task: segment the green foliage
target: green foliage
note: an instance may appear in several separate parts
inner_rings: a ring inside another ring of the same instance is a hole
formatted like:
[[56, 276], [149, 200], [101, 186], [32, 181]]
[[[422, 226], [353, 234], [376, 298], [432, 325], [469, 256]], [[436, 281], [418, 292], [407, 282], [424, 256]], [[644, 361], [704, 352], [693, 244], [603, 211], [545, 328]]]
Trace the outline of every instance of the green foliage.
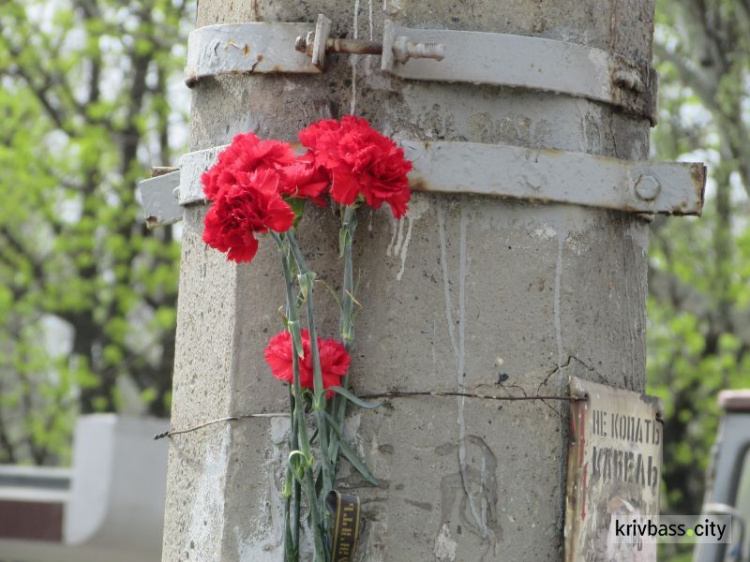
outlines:
[[128, 387], [141, 397], [149, 414], [167, 414], [174, 349], [174, 331], [179, 248], [171, 228], [151, 233], [146, 228], [136, 199], [136, 182], [146, 176], [149, 165], [169, 165], [176, 147], [169, 144], [175, 122], [167, 96], [169, 84], [179, 84], [186, 38], [183, 32], [192, 4], [181, 0], [141, 0], [125, 3], [109, 0], [7, 0], [0, 4], [0, 141], [0, 191], [4, 197], [0, 210], [0, 462], [64, 463], [68, 460], [71, 430], [76, 414], [122, 409]]
[[750, 188], [750, 136], [746, 106], [746, 88], [750, 58], [750, 5], [746, 2], [722, 0], [658, 0], [655, 51], [661, 76], [660, 121], [652, 136], [659, 160], [702, 160], [708, 162], [710, 175], [704, 215], [701, 219], [660, 220], [654, 221], [650, 258], [650, 297], [648, 305], [648, 391], [661, 397], [665, 403], [664, 496], [661, 509], [666, 513], [699, 514], [703, 498], [706, 471], [720, 416], [716, 396], [721, 389], [750, 387], [750, 310], [750, 229], [747, 219], [747, 199]]

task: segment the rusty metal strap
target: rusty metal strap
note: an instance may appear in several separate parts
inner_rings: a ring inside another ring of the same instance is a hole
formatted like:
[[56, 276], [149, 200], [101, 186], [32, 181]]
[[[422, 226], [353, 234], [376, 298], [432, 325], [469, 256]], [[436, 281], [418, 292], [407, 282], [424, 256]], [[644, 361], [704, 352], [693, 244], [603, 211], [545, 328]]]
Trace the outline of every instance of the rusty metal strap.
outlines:
[[629, 161], [576, 152], [530, 149], [521, 147], [459, 142], [423, 142], [401, 141], [407, 157], [415, 163], [409, 181], [415, 190], [445, 193], [467, 193], [496, 196], [535, 201], [562, 203], [639, 213], [655, 213], [677, 215], [701, 215], [706, 173], [703, 163], [657, 163], [645, 161]]
[[[628, 112], [647, 118], [655, 125], [657, 117], [656, 104], [658, 76], [647, 61], [637, 62], [607, 51], [582, 45], [538, 37], [479, 32], [406, 28], [386, 20], [381, 69], [400, 77], [415, 80], [484, 84], [544, 91], [570, 95], [614, 105]], [[412, 43], [443, 45], [444, 58], [440, 61], [423, 58], [412, 58], [400, 63], [394, 55], [394, 48], [404, 36]]]
[[[568, 204], [638, 213], [656, 213], [676, 215], [701, 215], [706, 173], [703, 163], [658, 163], [643, 161], [628, 161], [582, 153], [466, 142], [434, 142], [399, 140], [408, 158], [413, 161], [414, 167], [409, 177], [412, 190], [451, 194], [460, 193], [493, 196], [532, 201]], [[215, 163], [219, 153], [227, 146], [220, 146], [186, 154], [182, 157], [179, 175], [179, 189], [173, 189], [177, 181], [176, 172], [141, 182], [142, 199], [150, 225], [169, 224], [181, 216], [180, 206], [205, 203], [200, 177]]]
[[139, 185], [141, 198], [141, 203], [144, 210], [146, 223], [149, 228], [165, 225], [172, 224], [182, 219], [182, 209], [178, 203], [180, 180], [180, 171], [175, 171], [142, 181]]
[[[620, 55], [578, 44], [537, 37], [482, 32], [405, 28], [386, 20], [382, 44], [368, 41], [364, 51], [355, 47], [356, 40], [348, 40], [349, 48], [336, 50], [336, 40], [329, 40], [330, 20], [321, 15], [312, 47], [312, 58], [294, 48], [298, 41], [313, 35], [314, 23], [296, 23], [260, 22], [204, 26], [189, 34], [185, 81], [191, 87], [204, 78], [229, 74], [274, 73], [319, 74], [324, 67], [325, 53], [330, 49], [340, 53], [382, 52], [381, 69], [398, 77], [413, 80], [479, 84], [553, 92], [610, 104], [656, 123], [657, 74], [647, 61], [631, 61]], [[438, 49], [440, 56], [433, 58], [420, 58], [430, 49]]]
[[315, 29], [314, 24], [300, 23], [277, 23], [256, 22], [252, 23], [214, 25], [202, 27], [191, 32], [188, 39], [187, 61], [185, 71], [185, 83], [192, 88], [200, 79], [226, 74], [261, 73], [288, 73], [317, 74], [322, 71], [315, 67], [307, 56], [295, 50], [295, 41], [297, 37]]

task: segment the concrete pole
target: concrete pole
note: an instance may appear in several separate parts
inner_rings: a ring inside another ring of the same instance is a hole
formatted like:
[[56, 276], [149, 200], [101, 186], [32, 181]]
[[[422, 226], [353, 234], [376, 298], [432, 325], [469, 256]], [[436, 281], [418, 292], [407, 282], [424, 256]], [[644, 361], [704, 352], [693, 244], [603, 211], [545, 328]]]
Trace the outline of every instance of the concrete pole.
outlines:
[[[561, 205], [536, 205], [481, 197], [416, 194], [407, 218], [395, 223], [387, 211], [360, 211], [355, 260], [360, 280], [358, 299], [364, 306], [357, 323], [352, 378], [358, 394], [404, 391], [467, 390], [507, 395], [566, 394], [569, 375], [640, 391], [644, 389], [647, 226], [629, 214]], [[367, 561], [561, 560], [562, 555], [568, 408], [566, 402], [506, 401], [428, 397], [394, 399], [375, 411], [353, 410], [347, 430], [382, 485], [373, 489], [344, 465], [339, 483], [361, 495], [366, 523], [358, 558]], [[635, 160], [647, 158], [649, 123], [604, 105], [561, 95], [469, 85], [401, 81], [380, 73], [378, 57], [332, 56], [323, 76], [231, 76], [199, 84], [192, 95], [191, 150], [225, 144], [238, 132], [253, 131], [263, 138], [291, 139], [311, 121], [357, 112], [385, 133], [413, 139], [458, 140], [585, 152]], [[191, 207], [185, 212], [174, 385], [173, 426], [183, 427], [232, 414], [287, 411], [286, 391], [270, 374], [261, 356], [269, 337], [281, 329], [277, 311], [284, 298], [278, 261], [268, 240], [253, 263], [237, 267], [201, 242], [203, 207]], [[171, 438], [163, 560], [279, 562], [282, 550], [281, 488], [285, 450], [276, 446], [286, 431], [284, 419], [252, 419]], [[314, 21], [319, 12], [333, 19], [333, 35], [380, 39], [385, 17], [407, 26], [536, 35], [611, 50], [637, 60], [651, 59], [653, 2], [562, 0], [534, 2], [378, 0], [251, 0], [246, 2], [200, 1], [197, 25], [254, 21]], [[309, 210], [298, 237], [320, 277], [337, 283], [343, 267], [337, 258], [337, 219], [330, 210]], [[338, 312], [322, 290], [318, 299], [323, 336], [335, 336]]]

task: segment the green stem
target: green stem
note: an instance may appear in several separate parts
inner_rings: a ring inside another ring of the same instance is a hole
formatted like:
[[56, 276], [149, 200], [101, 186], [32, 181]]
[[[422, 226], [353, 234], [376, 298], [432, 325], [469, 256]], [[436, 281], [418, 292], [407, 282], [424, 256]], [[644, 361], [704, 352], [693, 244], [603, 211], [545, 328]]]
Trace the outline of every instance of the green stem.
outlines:
[[[285, 500], [284, 511], [284, 519], [285, 523], [284, 534], [284, 562], [297, 562], [293, 554], [295, 550], [293, 544], [292, 534], [290, 521], [291, 503], [291, 497], [287, 497]], [[290, 470], [288, 467], [287, 473], [290, 474]]]
[[354, 337], [354, 323], [353, 319], [354, 313], [354, 304], [353, 297], [354, 289], [352, 247], [357, 225], [356, 210], [356, 206], [347, 206], [344, 212], [341, 229], [344, 233], [344, 246], [343, 250], [344, 258], [344, 276], [342, 292], [340, 324], [341, 335], [345, 346], [349, 349]]
[[[357, 225], [356, 207], [352, 205], [345, 208], [342, 218], [340, 239], [343, 239], [344, 274], [341, 303], [340, 318], [340, 332], [345, 347], [348, 351], [354, 338], [354, 282], [352, 248]], [[347, 401], [343, 396], [337, 395], [333, 404], [333, 417], [338, 427], [342, 428], [346, 411]], [[335, 474], [337, 467], [339, 452], [338, 442], [334, 441], [331, 453], [331, 462]], [[344, 388], [349, 388], [349, 376], [345, 376], [341, 383]]]
[[[329, 438], [325, 408], [325, 393], [322, 376], [314, 311], [313, 278], [301, 252], [299, 246], [293, 233], [290, 230], [287, 236], [299, 273], [300, 285], [305, 284], [307, 309], [307, 318], [313, 367], [313, 375], [314, 393], [313, 408], [316, 416], [320, 443], [321, 461], [320, 460], [323, 482], [321, 496], [324, 500], [333, 488], [333, 484], [329, 448]], [[324, 528], [328, 531], [330, 524], [330, 518], [328, 512], [324, 510], [323, 516]]]
[[[308, 498], [315, 548], [315, 562], [325, 562], [327, 557], [324, 540], [319, 519], [318, 499], [315, 490], [313, 471], [311, 463], [307, 463], [307, 459], [312, 459], [311, 449], [308, 437], [301, 391], [299, 357], [295, 348], [292, 353], [293, 361], [293, 377], [292, 394], [294, 401], [294, 407], [291, 418], [296, 422], [296, 430], [299, 446], [306, 463], [304, 470], [305, 491]], [[287, 298], [287, 317], [293, 342], [299, 340], [299, 322], [294, 293], [294, 286], [289, 261], [289, 257], [284, 242], [279, 234], [271, 231], [271, 235], [276, 242], [282, 256], [282, 267], [286, 286]], [[296, 525], [300, 524], [298, 517]], [[292, 434], [296, 433], [293, 427]]]
[[[289, 504], [291, 499], [291, 526], [289, 535], [293, 551], [299, 554], [299, 534], [301, 487], [299, 481], [293, 478], [293, 490], [291, 498], [287, 500], [286, 512], [287, 524], [289, 524]], [[295, 405], [295, 401], [291, 385], [290, 384], [289, 389], [290, 410], [293, 414], [291, 424], [292, 428], [296, 428], [296, 418], [294, 413], [296, 409]], [[299, 446], [298, 432], [293, 429], [291, 433], [291, 437], [290, 450], [297, 450]], [[287, 466], [288, 477], [292, 474], [292, 469], [291, 463]]]

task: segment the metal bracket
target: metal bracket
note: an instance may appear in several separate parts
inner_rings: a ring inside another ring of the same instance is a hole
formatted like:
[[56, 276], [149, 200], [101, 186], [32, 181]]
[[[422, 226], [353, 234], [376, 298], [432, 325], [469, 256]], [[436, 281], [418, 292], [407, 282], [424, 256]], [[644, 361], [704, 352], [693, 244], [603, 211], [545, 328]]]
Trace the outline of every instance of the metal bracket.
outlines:
[[[707, 168], [701, 163], [657, 163], [642, 161], [628, 161], [582, 153], [466, 142], [432, 142], [401, 140], [407, 158], [413, 162], [413, 169], [409, 177], [411, 188], [416, 191], [453, 194], [460, 193], [502, 197], [522, 200], [569, 204], [636, 213], [682, 215], [701, 215]], [[180, 207], [205, 202], [200, 179], [202, 173], [211, 167], [225, 146], [185, 154], [182, 158], [178, 191], [174, 189], [175, 173], [141, 182], [148, 225], [171, 224], [180, 213]]]
[[706, 173], [703, 163], [657, 163], [645, 161], [629, 161], [583, 153], [464, 142], [425, 142], [401, 141], [407, 158], [413, 160], [413, 170], [409, 178], [413, 190], [441, 193], [466, 193], [544, 202], [552, 202], [638, 213], [654, 213], [676, 215], [701, 215]]
[[381, 70], [401, 78], [426, 81], [479, 84], [553, 92], [610, 104], [656, 123], [656, 96], [658, 77], [647, 61], [637, 62], [604, 50], [566, 42], [537, 37], [481, 32], [408, 28], [399, 26], [390, 20], [385, 21], [383, 42], [330, 37], [331, 19], [319, 14], [317, 23], [250, 23], [206, 26], [189, 33], [186, 73], [186, 84], [191, 87], [203, 78], [227, 74], [266, 73], [316, 74], [325, 69], [327, 53], [340, 53], [382, 55]]
[[[628, 112], [649, 118], [653, 125], [657, 121], [656, 102], [658, 75], [646, 62], [638, 63], [606, 51], [581, 45], [537, 37], [479, 32], [404, 28], [386, 20], [381, 69], [399, 77], [414, 80], [483, 84], [544, 91], [559, 93], [614, 105]], [[400, 38], [405, 36], [414, 42], [443, 44], [445, 57], [441, 62], [423, 59], [400, 61], [394, 55]]]
[[172, 224], [182, 219], [183, 211], [177, 201], [180, 185], [180, 170], [172, 172], [139, 182], [142, 206], [146, 212], [145, 222], [149, 228], [165, 225]]
[[263, 73], [284, 73], [317, 74], [321, 71], [312, 64], [309, 58], [295, 50], [294, 44], [297, 37], [312, 31], [314, 26], [308, 23], [277, 23], [255, 22], [254, 23], [210, 25], [194, 30], [188, 36], [187, 62], [185, 70], [185, 83], [192, 88], [200, 79], [226, 74]]

